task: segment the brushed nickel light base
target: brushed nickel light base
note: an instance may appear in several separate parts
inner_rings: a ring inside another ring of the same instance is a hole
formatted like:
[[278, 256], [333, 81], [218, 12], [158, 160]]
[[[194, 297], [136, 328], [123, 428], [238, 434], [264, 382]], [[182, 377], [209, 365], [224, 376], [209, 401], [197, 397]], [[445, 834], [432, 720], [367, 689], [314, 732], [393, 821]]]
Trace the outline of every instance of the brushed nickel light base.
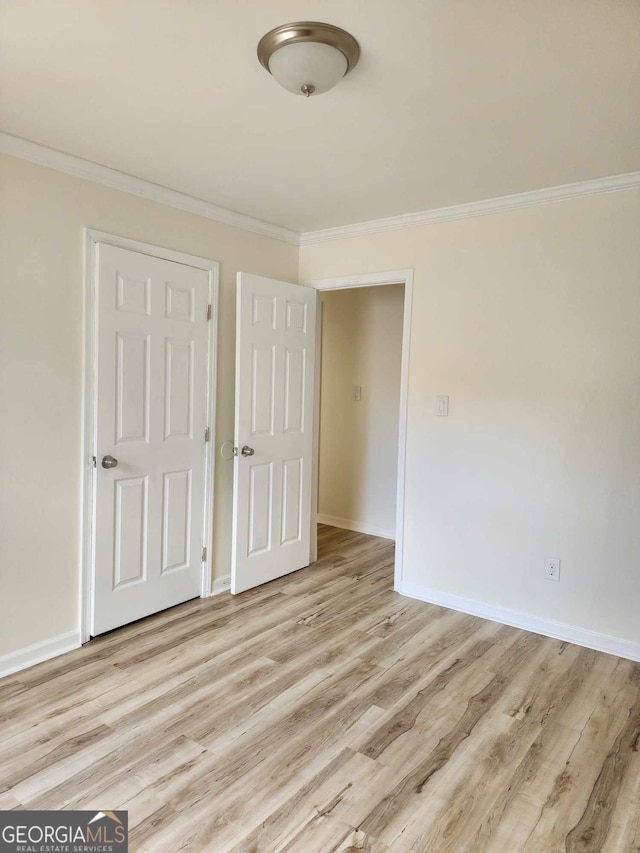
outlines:
[[[357, 41], [353, 36], [341, 28], [321, 22], [304, 21], [285, 24], [277, 27], [265, 34], [258, 43], [257, 52], [258, 58], [262, 66], [271, 73], [269, 64], [274, 53], [283, 47], [294, 44], [307, 42], [325, 44], [339, 51], [345, 57], [347, 65], [345, 76], [357, 65], [360, 57], [360, 49]], [[315, 92], [315, 86], [309, 83], [301, 86], [301, 91], [307, 98]]]

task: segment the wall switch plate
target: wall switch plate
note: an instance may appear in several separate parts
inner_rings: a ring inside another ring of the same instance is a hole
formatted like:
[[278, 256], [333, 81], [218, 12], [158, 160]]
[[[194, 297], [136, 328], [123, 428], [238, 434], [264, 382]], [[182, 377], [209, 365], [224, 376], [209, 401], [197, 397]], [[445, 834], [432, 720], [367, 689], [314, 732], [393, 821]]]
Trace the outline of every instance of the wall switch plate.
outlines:
[[559, 558], [549, 557], [545, 558], [544, 570], [545, 578], [554, 581], [559, 582], [560, 578], [560, 564], [561, 562]]
[[352, 401], [357, 401], [355, 402], [361, 401], [362, 397], [362, 390], [361, 386], [353, 386], [352, 393]]
[[444, 395], [436, 396], [436, 415], [442, 417], [447, 417], [449, 413], [449, 396]]

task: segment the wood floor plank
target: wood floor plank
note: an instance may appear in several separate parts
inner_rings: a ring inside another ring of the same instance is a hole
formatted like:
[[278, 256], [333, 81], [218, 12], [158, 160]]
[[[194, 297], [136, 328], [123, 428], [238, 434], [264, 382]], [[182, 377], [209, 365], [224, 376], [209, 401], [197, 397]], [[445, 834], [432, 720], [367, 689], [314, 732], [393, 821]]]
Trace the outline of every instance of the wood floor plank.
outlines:
[[439, 740], [434, 749], [422, 759], [373, 806], [359, 828], [386, 842], [388, 836], [394, 839], [403, 831], [400, 824], [407, 819], [405, 813], [419, 808], [419, 801], [427, 789], [437, 785], [435, 778], [484, 719], [504, 692], [511, 679], [522, 674], [523, 668], [530, 664], [532, 656], [543, 642], [539, 636], [524, 634], [501, 660], [501, 667], [487, 685], [468, 699], [462, 715]]
[[6, 792], [4, 793], [0, 793], [0, 811], [6, 811], [13, 810], [20, 807], [20, 803], [18, 801], [11, 793]]
[[[626, 683], [625, 672], [632, 672], [633, 664], [604, 656], [585, 649], [574, 649], [569, 669], [564, 673], [560, 682], [551, 682], [548, 708], [538, 725], [535, 716], [530, 724], [534, 725], [537, 735], [529, 751], [521, 762], [515, 766], [507, 787], [498, 793], [492, 808], [478, 828], [476, 835], [478, 844], [495, 853], [504, 850], [504, 845], [513, 841], [522, 849], [528, 844], [547, 842], [542, 833], [534, 831], [542, 809], [554, 786], [556, 778], [563, 774], [584, 727], [594, 710], [595, 702], [604, 684], [616, 689], [617, 684]], [[607, 670], [607, 677], [603, 678], [603, 670]], [[565, 833], [572, 828], [566, 825]]]
[[355, 753], [349, 749], [343, 749], [338, 755], [303, 784], [277, 809], [272, 812], [267, 819], [257, 824], [251, 824], [248, 830], [232, 848], [233, 853], [252, 853], [252, 851], [275, 850], [295, 836], [308, 817], [318, 813], [312, 803], [316, 798], [316, 792], [325, 780], [334, 778], [353, 757]]
[[627, 845], [630, 851], [637, 853], [640, 849], [640, 809], [638, 805], [640, 801], [640, 746], [632, 751], [627, 772], [622, 777], [620, 791], [614, 805], [609, 834], [602, 846], [602, 853], [616, 853]]
[[403, 597], [393, 591], [394, 544], [390, 541], [320, 525], [318, 562], [313, 566], [241, 595], [192, 601], [109, 634], [76, 651], [0, 681], [0, 809], [45, 808], [128, 809], [131, 851], [211, 853], [428, 853], [583, 853], [640, 853], [640, 665]]
[[[633, 752], [637, 751], [640, 734], [640, 696], [635, 696], [623, 727], [619, 732], [601, 764], [599, 772], [591, 790], [585, 807], [578, 821], [565, 836], [565, 845], [568, 853], [593, 849], [602, 849], [610, 832], [611, 820], [622, 782], [633, 756]], [[564, 833], [564, 825], [559, 832]]]
[[[567, 825], [577, 827], [589, 810], [589, 800], [596, 786], [600, 770], [621, 731], [628, 720], [634, 701], [632, 696], [626, 702], [618, 695], [612, 702], [603, 702], [590, 716], [566, 761], [563, 771], [555, 776], [553, 785], [541, 808], [536, 824], [532, 828], [525, 849], [535, 850], [536, 837], [549, 838], [549, 843], [566, 846], [569, 850], [573, 843], [566, 833]], [[580, 831], [587, 832], [587, 826]]]

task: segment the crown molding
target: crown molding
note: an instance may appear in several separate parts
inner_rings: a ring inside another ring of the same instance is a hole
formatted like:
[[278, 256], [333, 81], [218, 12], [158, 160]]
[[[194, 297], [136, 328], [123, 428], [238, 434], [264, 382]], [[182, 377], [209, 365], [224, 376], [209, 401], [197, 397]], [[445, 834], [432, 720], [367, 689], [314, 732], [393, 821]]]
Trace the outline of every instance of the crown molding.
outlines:
[[498, 213], [543, 204], [574, 199], [587, 196], [640, 188], [640, 171], [579, 182], [474, 202], [373, 220], [342, 226], [300, 233], [300, 245], [304, 246], [333, 240], [367, 235]]
[[222, 223], [294, 245], [309, 245], [332, 240], [361, 236], [498, 213], [543, 204], [574, 199], [587, 196], [640, 188], [640, 171], [595, 179], [462, 204], [301, 233], [239, 213], [195, 197], [96, 163], [0, 131], [0, 152], [115, 189]]
[[295, 231], [242, 214], [189, 195], [99, 164], [5, 133], [0, 131], [0, 152], [115, 189], [228, 225], [298, 246], [300, 236]]

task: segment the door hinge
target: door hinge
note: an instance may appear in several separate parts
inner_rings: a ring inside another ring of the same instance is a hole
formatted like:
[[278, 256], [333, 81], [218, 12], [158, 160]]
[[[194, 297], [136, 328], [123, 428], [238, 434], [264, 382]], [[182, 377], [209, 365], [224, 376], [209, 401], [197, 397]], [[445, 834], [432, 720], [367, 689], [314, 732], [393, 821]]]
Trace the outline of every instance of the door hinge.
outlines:
[[207, 556], [207, 548], [203, 546], [202, 550], [202, 554], [201, 558], [202, 562], [206, 562]]
[[211, 320], [212, 318], [212, 306], [213, 305], [209, 304], [207, 306], [207, 320]]
[[96, 456], [92, 456], [92, 464], [93, 468], [96, 468], [97, 466], [97, 458]]
[[210, 428], [207, 426], [204, 431], [204, 441], [209, 443], [210, 439]]

